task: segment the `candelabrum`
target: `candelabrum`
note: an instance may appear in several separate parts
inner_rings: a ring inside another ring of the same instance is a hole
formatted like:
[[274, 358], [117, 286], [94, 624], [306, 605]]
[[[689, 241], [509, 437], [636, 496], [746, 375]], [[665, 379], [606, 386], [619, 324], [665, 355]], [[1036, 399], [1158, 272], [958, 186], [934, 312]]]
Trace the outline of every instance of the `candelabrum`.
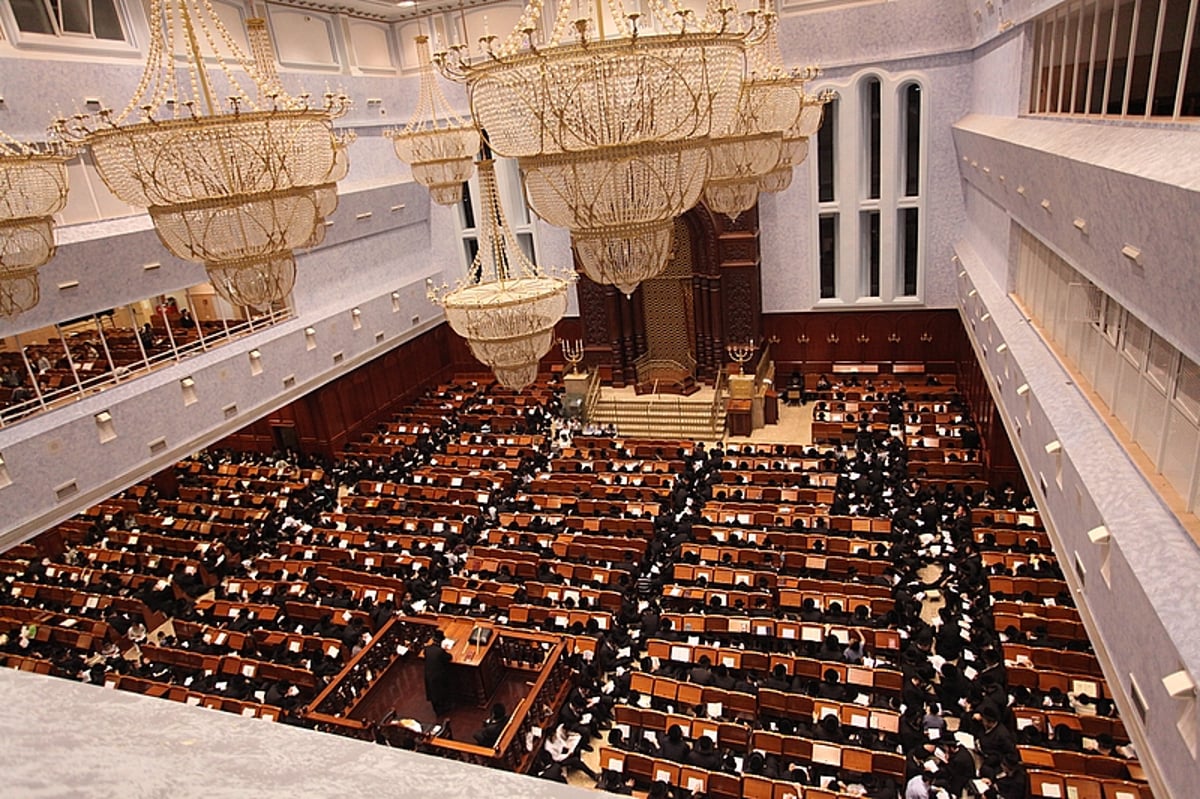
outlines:
[[579, 366], [582, 362], [584, 358], [584, 345], [582, 339], [577, 339], [573, 341], [561, 340], [561, 348], [564, 357], [571, 367], [571, 373], [577, 373], [580, 371]]
[[755, 344], [752, 338], [748, 343], [731, 343], [726, 346], [727, 352], [730, 358], [739, 365], [739, 369], [743, 365], [751, 360], [755, 351]]

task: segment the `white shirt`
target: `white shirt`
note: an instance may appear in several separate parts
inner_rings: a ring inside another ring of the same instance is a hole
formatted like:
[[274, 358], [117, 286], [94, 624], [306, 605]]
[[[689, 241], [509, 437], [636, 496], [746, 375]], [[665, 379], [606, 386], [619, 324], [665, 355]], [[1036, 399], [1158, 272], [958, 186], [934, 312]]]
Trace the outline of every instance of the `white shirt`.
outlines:
[[930, 791], [929, 786], [924, 782], [923, 775], [918, 774], [907, 783], [904, 795], [904, 799], [930, 799]]

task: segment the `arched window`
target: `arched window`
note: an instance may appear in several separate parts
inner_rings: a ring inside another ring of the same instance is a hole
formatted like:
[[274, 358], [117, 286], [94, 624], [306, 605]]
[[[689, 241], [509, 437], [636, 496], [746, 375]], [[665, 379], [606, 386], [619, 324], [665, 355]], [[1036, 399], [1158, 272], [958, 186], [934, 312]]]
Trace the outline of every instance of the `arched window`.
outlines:
[[922, 290], [925, 126], [925, 93], [919, 80], [910, 76], [894, 77], [882, 73], [856, 77], [847, 84], [833, 86], [839, 98], [826, 107], [825, 120], [818, 134], [814, 190], [817, 198], [815, 260], [819, 270], [817, 303], [824, 305], [875, 305], [883, 303], [913, 304], [921, 299]]
[[919, 288], [919, 274], [922, 257], [921, 239], [922, 176], [922, 91], [919, 84], [911, 82], [901, 86], [898, 93], [899, 154], [900, 158], [900, 183], [897, 200], [897, 269], [895, 295], [902, 297], [917, 297]]
[[819, 297], [823, 300], [837, 299], [837, 253], [839, 214], [836, 187], [836, 159], [835, 146], [837, 138], [839, 101], [835, 99], [825, 106], [823, 122], [817, 134], [817, 167], [819, 220], [818, 225]]

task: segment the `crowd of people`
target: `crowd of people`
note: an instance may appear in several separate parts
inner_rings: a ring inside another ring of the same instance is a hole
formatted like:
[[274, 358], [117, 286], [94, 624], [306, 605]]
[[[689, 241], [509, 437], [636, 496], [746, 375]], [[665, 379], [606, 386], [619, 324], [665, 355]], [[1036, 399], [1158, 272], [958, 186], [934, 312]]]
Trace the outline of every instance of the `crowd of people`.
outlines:
[[[887, 587], [894, 602], [885, 615], [807, 603], [794, 613], [771, 603], [749, 608], [701, 602], [696, 613], [754, 615], [895, 629], [903, 639], [899, 651], [873, 651], [857, 633], [848, 640], [770, 641], [770, 651], [815, 658], [829, 663], [894, 668], [904, 675], [899, 697], [846, 685], [831, 668], [820, 680], [803, 679], [779, 665], [765, 673], [728, 667], [705, 656], [690, 664], [648, 656], [650, 641], [684, 641], [666, 616], [680, 604], [664, 595], [675, 565], [695, 558], [684, 553], [708, 503], [738, 488], [722, 481], [742, 453], [738, 448], [696, 443], [658, 456], [683, 461], [657, 514], [642, 559], [629, 554], [617, 564], [621, 605], [609, 630], [589, 622], [569, 631], [595, 638], [595, 651], [573, 657], [574, 685], [556, 720], [543, 732], [533, 772], [560, 782], [578, 770], [609, 791], [629, 793], [635, 785], [620, 772], [594, 772], [583, 755], [602, 743], [713, 771], [778, 778], [882, 799], [977, 796], [987, 799], [1026, 799], [1027, 781], [1018, 743], [1125, 754], [1114, 740], [1085, 741], [1070, 728], [1045, 733], [1015, 724], [1014, 706], [1064, 708], [1105, 715], [1114, 713], [1106, 699], [1008, 686], [1002, 644], [1028, 640], [1019, 630], [995, 630], [988, 579], [1007, 567], [985, 565], [971, 520], [974, 507], [1030, 508], [1029, 496], [1010, 487], [979, 493], [911, 476], [902, 425], [882, 434], [864, 425], [853, 443], [808, 451], [823, 470], [837, 474], [830, 514], [888, 518], [891, 529], [866, 556], [887, 561], [878, 577], [849, 573], [843, 581]], [[387, 456], [351, 455], [335, 460], [289, 453], [265, 455], [211, 451], [198, 455], [199, 470], [180, 475], [180, 485], [210, 494], [189, 508], [148, 487], [139, 498], [141, 512], [168, 510], [177, 519], [213, 520], [212, 505], [231, 500], [201, 479], [227, 463], [248, 463], [318, 473], [259, 519], [210, 540], [197, 557], [204, 572], [217, 581], [212, 598], [278, 606], [273, 618], [217, 618], [213, 605], [196, 601], [210, 590], [191, 568], [163, 563], [155, 581], [126, 581], [116, 569], [104, 572], [96, 590], [131, 599], [193, 631], [186, 635], [151, 634], [127, 611], [80, 607], [78, 615], [103, 621], [137, 646], [221, 653], [208, 630], [275, 630], [338, 641], [339, 652], [292, 648], [247, 635], [244, 654], [293, 667], [314, 676], [309, 683], [212, 674], [118, 650], [111, 642], [90, 654], [38, 637], [31, 623], [0, 632], [0, 653], [41, 653], [60, 675], [101, 685], [112, 673], [141, 676], [236, 698], [257, 697], [284, 710], [285, 720], [304, 725], [301, 709], [390, 616], [434, 611], [498, 615], [475, 605], [438, 607], [440, 591], [456, 576], [517, 582], [513, 574], [467, 572], [467, 559], [504, 514], [526, 512], [534, 518], [519, 536], [518, 548], [551, 556], [537, 534], [563, 531], [563, 522], [546, 518], [520, 496], [566, 446], [586, 446], [588, 433], [610, 433], [564, 422], [557, 397], [524, 412], [520, 431], [544, 435], [544, 444], [521, 457], [508, 491], [494, 492], [479, 507], [465, 508], [458, 525], [420, 524], [417, 535], [442, 539], [437, 546], [417, 544], [412, 552], [429, 562], [417, 570], [379, 565], [375, 573], [405, 580], [406, 592], [393, 600], [359, 598], [316, 576], [315, 566], [264, 574], [254, 563], [282, 545], [337, 546], [334, 519], [361, 480], [403, 483], [461, 437], [487, 431], [462, 425], [461, 417], [487, 409], [487, 386], [464, 384], [445, 388], [444, 415]], [[820, 719], [762, 718], [752, 723], [774, 732], [904, 754], [907, 773], [902, 781], [786, 759], [774, 754], [726, 749], [708, 735], [692, 740], [679, 725], [638, 735], [616, 721], [620, 706], [649, 707], [704, 719], [711, 708], [668, 705], [631, 687], [638, 672], [754, 695], [764, 689], [893, 710], [901, 716], [896, 733], [845, 725], [832, 715]], [[32, 561], [18, 578], [23, 582], [70, 585], [78, 578], [46, 558]], [[107, 548], [116, 531], [136, 529], [132, 513], [93, 522], [82, 545]], [[484, 746], [495, 742], [510, 714], [498, 705], [472, 739]], [[1035, 547], [1025, 568], [1032, 576], [1061, 576], [1053, 557]], [[328, 608], [329, 614], [315, 621], [290, 618], [283, 607], [287, 599]], [[879, 388], [876, 397], [889, 417], [906, 411], [904, 392]], [[736, 521], [727, 545], [749, 547], [754, 525]], [[31, 599], [0, 590], [0, 607], [32, 607]], [[426, 685], [439, 716], [449, 710], [443, 687]], [[369, 529], [360, 550], [385, 552], [386, 544]], [[654, 783], [650, 795], [691, 795], [682, 789]], [[366, 621], [335, 624], [334, 613], [365, 614]], [[298, 584], [296, 592], [269, 591], [270, 582]], [[615, 462], [634, 460], [630, 450], [608, 452]], [[80, 564], [78, 551], [67, 549], [62, 563]], [[538, 581], [562, 580], [544, 568]], [[619, 465], [605, 479], [623, 478]]]

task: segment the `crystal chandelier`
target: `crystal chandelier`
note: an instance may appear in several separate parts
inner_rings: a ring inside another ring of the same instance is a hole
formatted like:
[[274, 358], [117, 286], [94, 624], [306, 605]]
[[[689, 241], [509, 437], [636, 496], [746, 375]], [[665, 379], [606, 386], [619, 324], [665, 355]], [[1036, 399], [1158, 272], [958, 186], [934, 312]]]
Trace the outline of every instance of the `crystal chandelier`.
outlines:
[[[793, 170], [807, 156], [807, 137], [816, 131], [820, 123], [820, 102], [805, 93], [805, 83], [820, 73], [815, 66], [789, 72], [784, 66], [778, 44], [778, 22], [775, 13], [767, 9], [764, 1], [761, 13], [764, 36], [746, 50], [750, 73], [744, 81], [733, 123], [725, 134], [715, 138], [710, 149], [710, 171], [704, 194], [705, 205], [712, 211], [725, 214], [733, 220], [756, 204], [760, 190], [781, 191], [790, 185]], [[816, 105], [815, 120], [811, 110]]]
[[[308, 95], [292, 97], [283, 92], [263, 44], [265, 30], [250, 31], [260, 63], [242, 50], [224, 26], [209, 0], [150, 0], [151, 37], [146, 69], [130, 103], [119, 114], [108, 110], [56, 121], [56, 129], [64, 139], [82, 142], [90, 148], [102, 180], [117, 197], [131, 205], [147, 207], [163, 244], [179, 258], [203, 263], [218, 294], [235, 305], [264, 308], [287, 299], [295, 280], [294, 250], [314, 240], [336, 196], [334, 183], [345, 170], [345, 142], [334, 133], [331, 121], [349, 110], [346, 96], [327, 92], [321, 106], [310, 105]], [[214, 57], [218, 65], [211, 75], [204, 62], [206, 56]], [[185, 63], [176, 70], [176, 53], [185, 54]], [[226, 93], [226, 105], [218, 101], [218, 91]]]
[[715, 7], [699, 22], [676, 1], [652, 0], [650, 8], [659, 27], [669, 33], [643, 35], [638, 26], [640, 14], [626, 14], [620, 0], [608, 0], [612, 15], [620, 27], [617, 39], [596, 39], [590, 19], [571, 20], [571, 3], [560, 2], [548, 43], [535, 42], [533, 34], [542, 15], [543, 0], [530, 0], [512, 33], [502, 43], [492, 36], [483, 37], [484, 54], [472, 58], [461, 44], [433, 56], [445, 75], [466, 84], [474, 120], [486, 132], [489, 143], [499, 155], [517, 158], [525, 176], [529, 203], [543, 220], [570, 229], [579, 266], [591, 279], [630, 294], [641, 281], [660, 273], [671, 255], [673, 220], [698, 202], [708, 172], [707, 138], [727, 130], [738, 102], [746, 45], [758, 34], [756, 26], [735, 32], [728, 23], [732, 8]]
[[0, 317], [12, 316], [31, 309], [40, 299], [37, 269], [54, 257], [55, 247], [52, 216], [65, 206], [67, 195], [67, 175], [65, 163], [73, 154], [69, 149], [55, 145], [40, 147], [23, 144], [0, 132]]
[[803, 163], [809, 153], [809, 138], [817, 133], [823, 120], [824, 107], [837, 96], [832, 90], [827, 90], [817, 95], [803, 94], [803, 107], [794, 124], [783, 132], [783, 152], [779, 166], [759, 181], [759, 191], [773, 193], [786, 190], [790, 185], [794, 168]]
[[474, 356], [493, 370], [501, 385], [519, 391], [536, 379], [539, 361], [552, 347], [555, 326], [565, 313], [570, 276], [541, 270], [526, 258], [505, 219], [499, 200], [493, 160], [485, 159], [478, 163], [481, 216], [478, 226], [478, 252], [471, 266], [470, 279], [452, 290], [445, 285], [439, 290], [428, 284], [428, 299], [442, 306], [453, 330], [466, 339]]
[[403, 129], [385, 133], [393, 142], [397, 156], [411, 167], [413, 179], [428, 188], [434, 201], [438, 204], [452, 206], [462, 201], [462, 184], [469, 179], [474, 168], [474, 158], [480, 147], [480, 133], [471, 122], [465, 121], [453, 111], [437, 84], [431, 61], [428, 37], [422, 34], [416, 37], [420, 74], [419, 100], [416, 109]]

